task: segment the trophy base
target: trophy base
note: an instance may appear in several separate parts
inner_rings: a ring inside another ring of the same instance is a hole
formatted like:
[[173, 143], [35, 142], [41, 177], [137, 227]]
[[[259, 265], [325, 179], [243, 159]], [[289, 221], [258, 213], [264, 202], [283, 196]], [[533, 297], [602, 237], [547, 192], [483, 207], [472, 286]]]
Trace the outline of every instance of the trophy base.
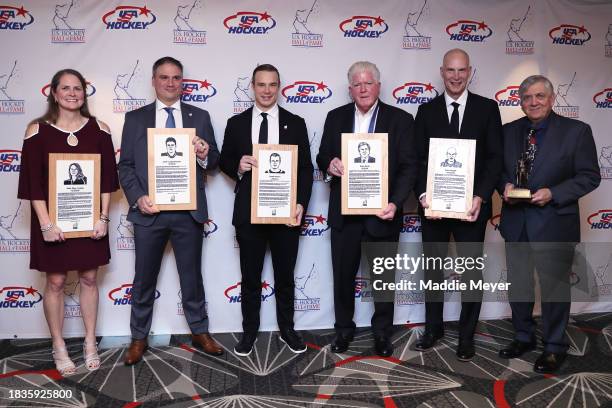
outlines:
[[532, 195], [531, 196], [531, 191], [528, 189], [518, 188], [514, 188], [507, 193], [507, 197], [511, 199], [531, 199]]

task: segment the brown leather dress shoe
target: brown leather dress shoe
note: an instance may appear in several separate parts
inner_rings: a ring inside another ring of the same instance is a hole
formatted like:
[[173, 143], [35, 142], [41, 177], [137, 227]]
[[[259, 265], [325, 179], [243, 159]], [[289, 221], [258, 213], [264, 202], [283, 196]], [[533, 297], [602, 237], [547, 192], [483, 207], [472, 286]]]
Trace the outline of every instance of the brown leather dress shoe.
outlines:
[[124, 363], [127, 367], [137, 363], [141, 360], [143, 355], [148, 348], [147, 339], [132, 339], [130, 346], [129, 346], [124, 358]]
[[207, 333], [201, 334], [192, 334], [192, 345], [197, 348], [203, 351], [207, 354], [215, 356], [219, 356], [223, 354], [223, 350], [221, 346]]

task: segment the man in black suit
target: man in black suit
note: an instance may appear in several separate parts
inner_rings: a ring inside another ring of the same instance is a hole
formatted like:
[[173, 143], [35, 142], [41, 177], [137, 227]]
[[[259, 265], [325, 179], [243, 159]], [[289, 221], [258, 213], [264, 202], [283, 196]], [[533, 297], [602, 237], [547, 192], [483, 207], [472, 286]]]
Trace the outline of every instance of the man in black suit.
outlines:
[[375, 158], [371, 156], [370, 155], [370, 145], [366, 142], [361, 141], [358, 145], [358, 149], [360, 156], [354, 158], [354, 163], [375, 163]]
[[[580, 219], [578, 199], [596, 188], [601, 180], [596, 148], [590, 126], [580, 121], [556, 115], [552, 110], [555, 97], [552, 84], [546, 77], [535, 75], [525, 79], [519, 88], [522, 109], [527, 116], [504, 125], [504, 168], [498, 189], [504, 200], [501, 214], [500, 231], [506, 242], [507, 265], [513, 325], [515, 330], [514, 340], [499, 353], [502, 358], [515, 358], [536, 348], [536, 324], [532, 317], [534, 302], [533, 270], [537, 268], [542, 296], [542, 318], [544, 351], [534, 364], [534, 370], [539, 373], [553, 373], [562, 366], [569, 345], [565, 332], [568, 322], [571, 304], [569, 279], [573, 260], [575, 244], [580, 241]], [[528, 187], [532, 194], [530, 199], [518, 200], [508, 197], [514, 188], [515, 170], [520, 156], [527, 157]]]
[[[380, 72], [372, 62], [359, 61], [353, 64], [348, 70], [349, 92], [354, 102], [337, 108], [328, 113], [317, 158], [318, 168], [327, 172], [326, 180], [330, 185], [328, 223], [331, 228], [331, 244], [334, 281], [334, 299], [336, 336], [331, 346], [333, 353], [344, 353], [348, 348], [355, 332], [354, 314], [354, 282], [360, 263], [362, 242], [398, 242], [401, 225], [402, 204], [413, 189], [417, 170], [416, 153], [414, 149], [413, 117], [405, 111], [379, 101], [380, 87]], [[374, 216], [342, 216], [341, 211], [341, 178], [344, 174], [344, 166], [341, 160], [341, 133], [388, 133], [388, 206]], [[375, 311], [371, 321], [374, 335], [376, 353], [381, 356], [391, 356], [393, 349], [390, 339], [392, 332], [394, 302], [380, 302], [375, 300]]]
[[[486, 223], [492, 214], [491, 198], [501, 172], [502, 160], [501, 117], [496, 102], [468, 91], [467, 86], [472, 70], [467, 53], [460, 49], [453, 49], [445, 53], [440, 71], [445, 87], [445, 93], [418, 108], [415, 125], [420, 167], [416, 191], [421, 207], [423, 249], [426, 257], [446, 257], [451, 234], [457, 244], [458, 256], [478, 258], [482, 255], [482, 243], [485, 237]], [[430, 138], [476, 139], [476, 148], [472, 207], [468, 213], [469, 219], [465, 221], [453, 219], [425, 218], [423, 209], [428, 207], [426, 200], [426, 187], [429, 145]], [[475, 354], [473, 339], [481, 307], [481, 293], [463, 293], [459, 327], [459, 340], [456, 354], [459, 361], [470, 361]], [[419, 351], [429, 350], [444, 334], [443, 319], [443, 293], [428, 291], [426, 295], [426, 314], [425, 331], [415, 347]], [[440, 282], [444, 279], [442, 269], [425, 270], [425, 279]], [[475, 270], [462, 274], [463, 282], [482, 279], [482, 271]]]
[[[262, 287], [261, 278], [266, 249], [269, 242], [274, 272], [277, 321], [280, 331], [280, 337], [294, 353], [306, 352], [306, 346], [294, 329], [294, 269], [298, 252], [299, 228], [303, 216], [307, 210], [312, 188], [313, 172], [306, 125], [303, 119], [278, 106], [277, 100], [280, 89], [280, 78], [278, 70], [270, 64], [263, 64], [254, 69], [252, 80], [256, 106], [228, 119], [220, 161], [220, 169], [236, 182], [234, 210], [232, 222], [236, 230], [236, 237], [240, 247], [241, 283], [241, 306], [243, 318], [243, 335], [233, 351], [238, 355], [246, 356], [251, 353], [260, 324], [261, 291]], [[291, 225], [272, 225], [250, 224], [251, 204], [252, 166], [258, 166], [256, 158], [252, 156], [253, 144], [261, 143], [298, 145], [297, 199], [296, 218]]]
[[[154, 62], [152, 83], [156, 93], [156, 101], [139, 109], [126, 113], [123, 129], [120, 160], [118, 165], [120, 182], [130, 207], [127, 219], [134, 224], [135, 250], [135, 273], [132, 290], [131, 326], [132, 340], [124, 360], [126, 366], [139, 362], [147, 348], [147, 337], [151, 327], [156, 286], [164, 249], [169, 239], [174, 250], [182, 295], [183, 310], [192, 334], [192, 344], [209, 354], [222, 355], [222, 348], [208, 335], [208, 319], [206, 309], [201, 267], [203, 224], [208, 218], [204, 184], [205, 170], [214, 168], [218, 165], [219, 156], [209, 115], [206, 111], [181, 102], [183, 70], [182, 63], [171, 57], [164, 57]], [[195, 128], [197, 136], [192, 140], [198, 165], [196, 173], [197, 193], [197, 209], [193, 211], [176, 211], [160, 212], [148, 195], [147, 128]]]

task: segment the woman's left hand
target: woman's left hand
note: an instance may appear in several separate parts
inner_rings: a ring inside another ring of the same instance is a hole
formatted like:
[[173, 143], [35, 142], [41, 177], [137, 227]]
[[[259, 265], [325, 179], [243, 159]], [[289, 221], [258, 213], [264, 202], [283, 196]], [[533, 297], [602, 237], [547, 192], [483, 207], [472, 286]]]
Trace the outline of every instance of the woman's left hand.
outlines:
[[99, 220], [95, 223], [94, 228], [91, 237], [92, 239], [97, 240], [101, 239], [107, 235], [108, 231], [108, 223], [105, 223]]

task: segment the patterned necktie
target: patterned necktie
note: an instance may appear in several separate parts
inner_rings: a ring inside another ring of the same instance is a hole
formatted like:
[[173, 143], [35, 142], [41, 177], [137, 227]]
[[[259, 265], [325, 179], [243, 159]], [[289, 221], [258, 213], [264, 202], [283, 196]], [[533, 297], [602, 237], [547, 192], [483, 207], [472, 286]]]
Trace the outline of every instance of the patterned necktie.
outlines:
[[528, 164], [528, 175], [531, 175], [532, 170], [538, 148], [537, 147], [537, 143], [535, 135], [537, 130], [530, 128], [526, 138], [526, 145], [527, 147], [525, 152]]
[[460, 104], [456, 102], [452, 102], [451, 104], [453, 107], [453, 111], [451, 117], [450, 123], [451, 129], [457, 134], [455, 135], [459, 135], [459, 115], [458, 108]]
[[267, 117], [268, 113], [261, 113], [263, 119], [259, 130], [259, 136], [258, 143], [261, 144], [267, 144], [268, 142], [268, 124]]
[[172, 111], [175, 109], [172, 107], [167, 107], [163, 108], [168, 114], [167, 120], [166, 121], [165, 128], [174, 128], [176, 127], [174, 117]]

